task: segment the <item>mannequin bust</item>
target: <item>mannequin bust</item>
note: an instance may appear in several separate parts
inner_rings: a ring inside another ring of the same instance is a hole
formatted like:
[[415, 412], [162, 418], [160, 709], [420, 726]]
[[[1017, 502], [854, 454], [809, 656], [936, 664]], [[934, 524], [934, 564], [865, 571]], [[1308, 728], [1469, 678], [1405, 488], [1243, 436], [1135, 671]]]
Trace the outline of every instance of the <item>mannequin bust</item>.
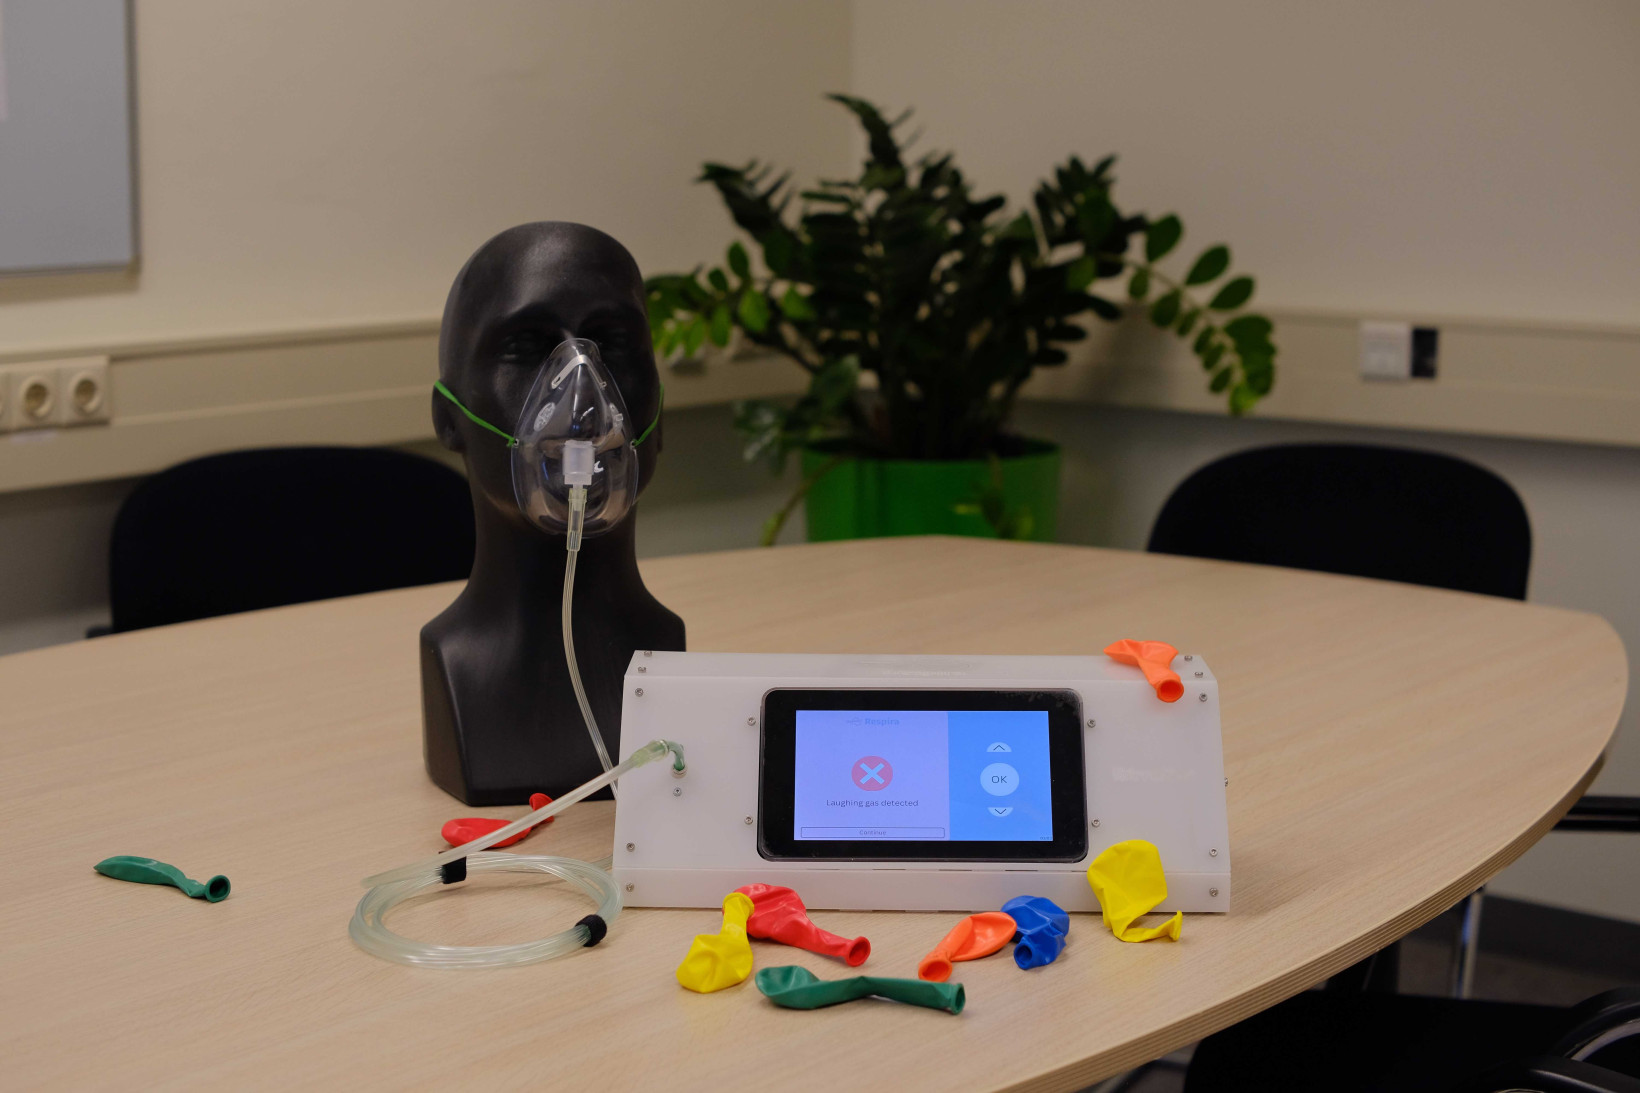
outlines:
[[[434, 392], [432, 416], [440, 443], [464, 456], [476, 519], [476, 551], [470, 579], [454, 603], [424, 627], [420, 637], [425, 763], [433, 782], [468, 805], [524, 804], [533, 791], [558, 796], [602, 772], [571, 687], [562, 642], [560, 611], [567, 551], [564, 535], [546, 533], [518, 511], [507, 444]], [[543, 221], [511, 228], [483, 244], [457, 275], [446, 302], [439, 344], [439, 378], [474, 414], [512, 433], [542, 361], [566, 338], [595, 340], [638, 429], [656, 419], [661, 400], [640, 272], [630, 253], [613, 238], [588, 226]], [[585, 689], [611, 756], [618, 758], [622, 681], [635, 649], [683, 650], [683, 621], [649, 594], [636, 567], [635, 508], [618, 524], [582, 542], [574, 587], [573, 630]], [[639, 493], [654, 473], [662, 435], [659, 425], [639, 448]]]

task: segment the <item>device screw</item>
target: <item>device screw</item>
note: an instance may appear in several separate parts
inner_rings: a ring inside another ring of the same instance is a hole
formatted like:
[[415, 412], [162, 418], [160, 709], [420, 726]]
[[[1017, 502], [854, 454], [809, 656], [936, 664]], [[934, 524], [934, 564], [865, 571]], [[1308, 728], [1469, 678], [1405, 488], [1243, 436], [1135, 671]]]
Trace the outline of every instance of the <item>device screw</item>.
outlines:
[[1217, 897], [1219, 894], [1219, 889], [1215, 887], [1214, 888], [1210, 888], [1209, 893], [1210, 897]]
[[1099, 827], [1101, 821], [1098, 819], [1093, 819], [1091, 822], [1091, 826], [1095, 828]]
[[627, 883], [625, 886], [625, 891], [630, 892], [634, 890], [635, 885], [632, 883]]
[[1096, 720], [1091, 718], [1087, 722], [1087, 727], [1092, 728], [1096, 727]]
[[[640, 665], [637, 667], [637, 671], [641, 673], [646, 673], [647, 669], [646, 666]], [[1197, 673], [1198, 675], [1201, 673]]]
[[1209, 851], [1210, 856], [1216, 857], [1218, 855], [1218, 851], [1215, 847]]
[[[1200, 671], [1194, 671], [1194, 678], [1201, 678], [1204, 676], [1204, 672]], [[640, 671], [644, 670], [640, 666]]]
[[[644, 689], [640, 687], [635, 690], [635, 696], [642, 697], [644, 694]], [[1204, 698], [1205, 701], [1205, 695]]]
[[754, 823], [753, 817], [749, 816], [744, 817], [744, 822], [746, 825], [750, 825]]
[[1226, 788], [1230, 784], [1230, 780], [1226, 777], [1224, 780], [1224, 785]]
[[673, 791], [673, 797], [681, 797], [681, 787], [675, 787]]
[[635, 850], [635, 844], [629, 841], [626, 845], [626, 851], [631, 852]]
[[747, 725], [750, 727], [755, 727], [757, 723], [757, 719], [754, 715], [747, 718]]
[[652, 657], [653, 653], [653, 650], [643, 650], [643, 656], [648, 657]]
[[1193, 660], [1193, 655], [1185, 654], [1183, 660], [1189, 661]]
[[[1199, 701], [1204, 702], [1208, 701], [1208, 697], [1205, 692], [1199, 695]], [[641, 694], [641, 690], [639, 693]]]

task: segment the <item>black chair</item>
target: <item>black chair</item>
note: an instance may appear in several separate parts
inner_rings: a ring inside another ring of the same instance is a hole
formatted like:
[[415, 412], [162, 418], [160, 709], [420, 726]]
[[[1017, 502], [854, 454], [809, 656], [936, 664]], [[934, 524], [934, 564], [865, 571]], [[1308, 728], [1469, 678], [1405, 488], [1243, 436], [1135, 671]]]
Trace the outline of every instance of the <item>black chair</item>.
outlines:
[[[1193, 473], [1169, 497], [1153, 525], [1149, 551], [1283, 566], [1525, 599], [1531, 557], [1531, 526], [1516, 491], [1496, 475], [1467, 461], [1428, 452], [1359, 445], [1289, 445], [1256, 449], [1225, 457]], [[1396, 989], [1394, 946], [1331, 981], [1326, 992], [1305, 995], [1205, 1040], [1191, 1066], [1190, 1090], [1281, 1089], [1400, 1089], [1414, 1086], [1370, 1083], [1347, 1039], [1324, 1037], [1302, 1050], [1292, 1050], [1290, 1030], [1357, 1020], [1379, 1055], [1410, 1059], [1438, 1070], [1428, 1058], [1419, 1059], [1419, 1045], [1451, 1047], [1440, 1037], [1403, 1037], [1396, 1022], [1438, 1006], [1458, 1006], [1445, 1019], [1455, 1026], [1486, 1016], [1462, 1003], [1359, 992]], [[1557, 827], [1582, 830], [1640, 830], [1640, 802], [1630, 798], [1585, 797]], [[1454, 992], [1466, 996], [1478, 939], [1479, 896], [1470, 897], [1453, 976]], [[1261, 1083], [1237, 1084], [1237, 1075], [1258, 1074], [1260, 1064], [1268, 1068]], [[1521, 1014], [1515, 1019], [1547, 1021], [1548, 1013]], [[1321, 1057], [1346, 1060], [1342, 1066], [1324, 1067]]]
[[1370, 1090], [1385, 1093], [1500, 1093], [1507, 1090], [1547, 1093], [1640, 1093], [1640, 1036], [1640, 990], [1626, 988], [1599, 995], [1571, 1008], [1360, 993], [1354, 994], [1309, 993], [1292, 998], [1202, 1042], [1193, 1054], [1183, 1093], [1347, 1093]]
[[110, 546], [112, 633], [327, 598], [465, 578], [470, 572], [474, 548], [474, 522], [467, 484], [460, 474], [430, 459], [385, 449], [305, 447], [238, 451], [184, 462], [144, 481], [123, 503], [115, 520]]

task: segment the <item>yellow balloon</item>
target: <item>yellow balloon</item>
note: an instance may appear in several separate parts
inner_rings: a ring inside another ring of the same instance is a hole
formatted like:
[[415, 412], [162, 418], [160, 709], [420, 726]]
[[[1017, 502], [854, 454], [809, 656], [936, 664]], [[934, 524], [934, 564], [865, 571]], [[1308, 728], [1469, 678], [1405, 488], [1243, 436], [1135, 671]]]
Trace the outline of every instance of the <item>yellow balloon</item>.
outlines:
[[1133, 926], [1134, 922], [1167, 899], [1167, 889], [1158, 847], [1146, 840], [1128, 840], [1111, 846], [1096, 857], [1087, 871], [1088, 880], [1100, 904], [1104, 923], [1118, 939], [1127, 942], [1142, 942], [1165, 936], [1171, 940], [1179, 940], [1182, 928], [1182, 912], [1176, 912], [1167, 922], [1151, 927]]
[[676, 974], [679, 983], [688, 989], [702, 993], [714, 992], [741, 983], [751, 974], [753, 957], [745, 926], [753, 910], [753, 903], [745, 894], [734, 892], [725, 897], [723, 904], [723, 922], [719, 933], [697, 935]]

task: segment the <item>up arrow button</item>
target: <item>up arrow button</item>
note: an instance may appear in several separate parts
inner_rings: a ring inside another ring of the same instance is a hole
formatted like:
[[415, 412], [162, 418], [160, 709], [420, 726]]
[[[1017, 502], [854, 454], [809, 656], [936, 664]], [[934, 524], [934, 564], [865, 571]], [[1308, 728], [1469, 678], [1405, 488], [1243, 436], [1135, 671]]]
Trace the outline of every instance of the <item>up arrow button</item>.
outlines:
[[1011, 752], [1011, 747], [1007, 744], [1003, 742], [997, 742], [992, 744], [987, 748], [987, 752], [998, 753], [996, 752], [1006, 753]]
[[989, 811], [993, 816], [1003, 817], [1008, 815], [1012, 812], [1012, 807], [990, 807]]

